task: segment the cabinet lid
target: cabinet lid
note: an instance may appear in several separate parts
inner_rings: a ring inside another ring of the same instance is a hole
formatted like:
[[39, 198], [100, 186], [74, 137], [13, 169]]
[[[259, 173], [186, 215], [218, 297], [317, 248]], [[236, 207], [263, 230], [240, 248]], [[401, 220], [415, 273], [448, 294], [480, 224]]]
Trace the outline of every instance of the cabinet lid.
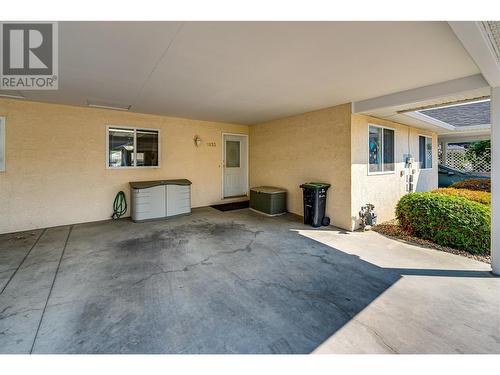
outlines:
[[260, 193], [272, 194], [285, 193], [286, 193], [286, 190], [281, 188], [268, 186], [259, 186], [261, 187], [256, 187], [249, 189], [252, 191]]
[[145, 181], [129, 182], [131, 188], [134, 189], [142, 189], [149, 188], [162, 185], [183, 185], [188, 186], [192, 184], [192, 182], [186, 179], [173, 179], [169, 180], [163, 180]]

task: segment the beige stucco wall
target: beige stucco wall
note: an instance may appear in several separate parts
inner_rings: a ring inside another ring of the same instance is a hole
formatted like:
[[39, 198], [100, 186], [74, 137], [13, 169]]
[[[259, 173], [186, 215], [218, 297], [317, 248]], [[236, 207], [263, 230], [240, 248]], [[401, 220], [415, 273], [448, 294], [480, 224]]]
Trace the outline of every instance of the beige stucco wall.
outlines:
[[[418, 161], [418, 134], [433, 135], [434, 155], [434, 170], [419, 171], [417, 166], [416, 187], [419, 192], [437, 187], [437, 138], [435, 134], [396, 123], [360, 115], [352, 115], [350, 103], [251, 126], [217, 123], [150, 115], [4, 99], [0, 99], [0, 117], [6, 117], [6, 172], [0, 172], [0, 233], [66, 224], [108, 219], [111, 213], [114, 196], [120, 190], [125, 191], [129, 200], [128, 181], [173, 178], [189, 178], [192, 182], [192, 207], [204, 206], [221, 202], [221, 140], [223, 132], [249, 134], [249, 168], [250, 186], [271, 185], [288, 189], [287, 210], [301, 216], [303, 212], [301, 184], [307, 181], [322, 181], [331, 183], [327, 204], [327, 215], [331, 217], [333, 225], [346, 229], [355, 229], [360, 206], [368, 202], [375, 203], [380, 222], [393, 218], [395, 204], [405, 192], [405, 180], [399, 173], [404, 169], [403, 154], [411, 153]], [[107, 124], [161, 129], [161, 168], [143, 169], [106, 169], [106, 128]], [[368, 147], [368, 123], [391, 127], [396, 130], [396, 173], [384, 175], [367, 175]], [[194, 146], [193, 138], [197, 133], [204, 141], [199, 148]], [[215, 142], [216, 147], [209, 147], [206, 142]]]
[[328, 193], [326, 214], [331, 218], [332, 224], [344, 228], [350, 228], [350, 196], [351, 192], [350, 183], [350, 138], [350, 125], [351, 107], [349, 103], [317, 111], [250, 126], [250, 187], [269, 185], [285, 188], [288, 192], [287, 205], [289, 211], [303, 216], [302, 191], [298, 186], [304, 182], [313, 181], [327, 182], [333, 184]]
[[[113, 199], [119, 190], [124, 190], [130, 202], [128, 181], [174, 178], [189, 178], [192, 182], [192, 205], [196, 207], [210, 205], [221, 200], [221, 132], [248, 134], [248, 126], [208, 122], [107, 110], [0, 99], [0, 116], [6, 118], [6, 172], [0, 172], [0, 233], [66, 224], [108, 219], [112, 212]], [[106, 168], [106, 125], [118, 125], [136, 127], [158, 128], [161, 132], [161, 168], [149, 169], [132, 169], [114, 170]], [[199, 148], [194, 146], [193, 138], [197, 133], [204, 142]], [[215, 142], [217, 147], [208, 147], [206, 142]]]
[[[416, 170], [414, 185], [416, 191], [428, 191], [438, 187], [438, 180], [437, 134], [430, 132], [410, 127], [397, 123], [367, 116], [353, 114], [351, 119], [352, 169], [352, 194], [351, 201], [352, 229], [356, 228], [359, 221], [358, 213], [362, 205], [369, 203], [374, 204], [378, 217], [378, 223], [394, 218], [395, 207], [400, 197], [405, 194], [405, 177], [400, 175], [405, 166], [404, 154], [412, 154], [416, 162], [414, 166]], [[394, 173], [375, 175], [368, 175], [368, 124], [384, 126], [395, 129], [395, 155], [396, 165]], [[418, 166], [418, 135], [427, 135], [433, 137], [433, 168], [429, 170], [420, 170]]]

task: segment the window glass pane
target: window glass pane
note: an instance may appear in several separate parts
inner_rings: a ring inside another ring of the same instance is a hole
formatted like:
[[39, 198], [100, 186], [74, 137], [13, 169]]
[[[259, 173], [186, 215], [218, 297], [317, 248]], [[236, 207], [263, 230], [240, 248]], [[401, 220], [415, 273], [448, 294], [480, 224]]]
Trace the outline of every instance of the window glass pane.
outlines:
[[134, 140], [134, 131], [129, 129], [109, 128], [109, 166], [112, 167], [129, 166], [133, 166]]
[[425, 160], [426, 168], [432, 168], [432, 138], [426, 137], [426, 147]]
[[381, 151], [382, 143], [381, 145], [382, 139], [382, 129], [374, 126], [370, 126], [369, 129], [369, 172], [378, 172], [382, 171], [382, 159], [381, 155], [382, 149]]
[[423, 136], [419, 136], [419, 157], [420, 167], [421, 169], [432, 168], [432, 138]]
[[228, 141], [230, 140], [226, 141], [226, 167], [240, 167], [240, 141]]
[[395, 171], [394, 158], [394, 130], [388, 129], [383, 129], [383, 134], [384, 138], [383, 145], [383, 164], [384, 162], [383, 171]]
[[426, 168], [426, 160], [425, 156], [426, 150], [426, 146], [425, 137], [421, 136], [419, 136], [419, 158], [420, 168], [422, 169]]
[[142, 130], [137, 129], [136, 134], [137, 139], [136, 141], [137, 153], [136, 155], [137, 159], [136, 166], [158, 166], [158, 131]]

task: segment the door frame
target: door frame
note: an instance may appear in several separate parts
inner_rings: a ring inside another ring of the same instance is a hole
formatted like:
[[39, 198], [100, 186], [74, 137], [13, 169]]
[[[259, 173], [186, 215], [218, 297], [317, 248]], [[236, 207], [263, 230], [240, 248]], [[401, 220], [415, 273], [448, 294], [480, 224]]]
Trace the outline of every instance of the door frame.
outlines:
[[245, 195], [249, 196], [248, 195], [249, 191], [249, 138], [248, 134], [222, 132], [221, 137], [222, 140], [221, 145], [222, 145], [221, 150], [221, 188], [220, 192], [221, 200], [230, 199], [236, 199], [233, 197], [224, 198], [224, 173], [225, 167], [224, 163], [225, 159], [225, 143], [224, 138], [226, 135], [231, 136], [240, 136], [246, 138], [246, 151], [244, 156], [246, 161], [246, 186]]

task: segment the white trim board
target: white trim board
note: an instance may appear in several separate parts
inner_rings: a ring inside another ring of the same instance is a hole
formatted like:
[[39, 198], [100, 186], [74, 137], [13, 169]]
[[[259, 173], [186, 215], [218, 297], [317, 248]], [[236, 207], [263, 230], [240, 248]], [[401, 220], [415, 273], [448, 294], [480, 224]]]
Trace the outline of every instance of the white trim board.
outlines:
[[472, 142], [484, 140], [491, 140], [491, 133], [483, 134], [477, 134], [471, 135], [462, 133], [458, 134], [450, 133], [448, 134], [440, 134], [438, 137], [438, 143], [444, 142], [447, 143], [451, 143]]
[[373, 111], [379, 109], [413, 104], [455, 95], [458, 93], [487, 88], [490, 86], [481, 74], [478, 74], [461, 78], [399, 92], [352, 103], [352, 113], [363, 113]]
[[493, 146], [491, 150], [491, 182], [493, 186], [491, 200], [491, 264], [493, 273], [500, 276], [500, 195], [497, 187], [500, 186], [500, 149], [498, 146], [500, 143], [500, 87], [496, 88], [492, 88], [491, 93], [492, 104], [491, 107], [491, 119], [492, 127], [491, 142]]
[[5, 117], [0, 117], [0, 172], [4, 172], [6, 168], [6, 138], [5, 134], [6, 130], [5, 121]]
[[481, 21], [454, 21], [448, 23], [453, 31], [461, 42], [464, 47], [472, 58], [491, 87], [496, 87], [500, 86], [500, 64], [486, 31], [485, 27]]
[[439, 127], [448, 130], [456, 130], [456, 127], [447, 123], [434, 118], [419, 112], [415, 111], [416, 112], [406, 112], [402, 114], [421, 121], [423, 121]]

